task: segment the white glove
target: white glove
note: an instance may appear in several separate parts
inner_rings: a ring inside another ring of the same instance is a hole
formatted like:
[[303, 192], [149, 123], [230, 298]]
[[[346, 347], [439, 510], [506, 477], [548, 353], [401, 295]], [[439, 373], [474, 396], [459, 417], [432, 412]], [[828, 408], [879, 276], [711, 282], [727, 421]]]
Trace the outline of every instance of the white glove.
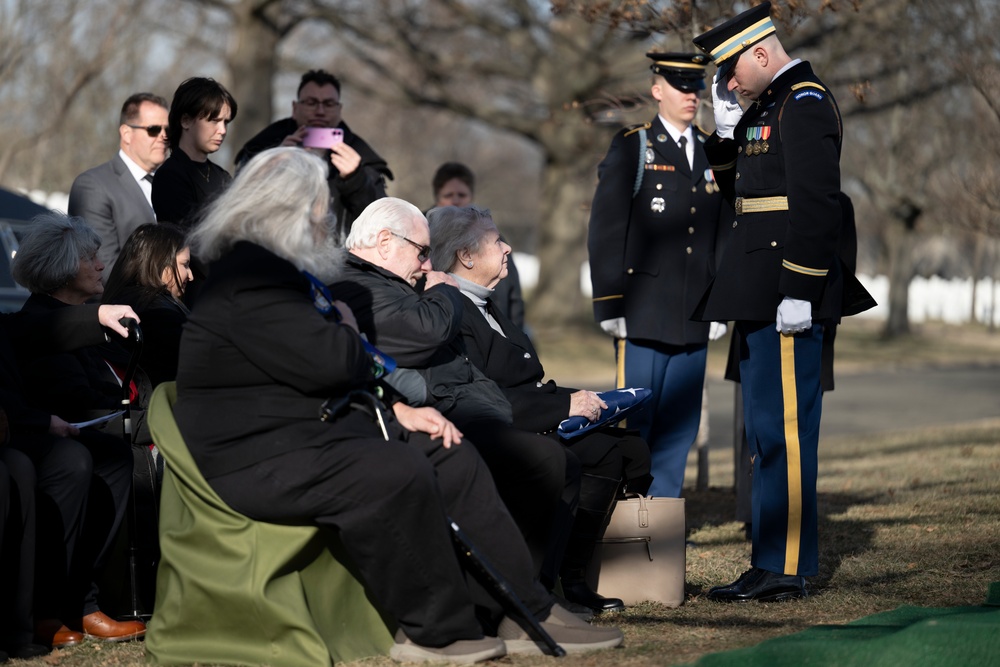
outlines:
[[743, 115], [743, 109], [739, 104], [735, 93], [729, 90], [726, 80], [720, 81], [718, 71], [716, 71], [713, 80], [712, 90], [714, 113], [717, 134], [723, 139], [733, 139], [733, 131]]
[[601, 321], [600, 326], [603, 331], [609, 335], [615, 338], [623, 339], [627, 338], [625, 317], [619, 317]]
[[782, 334], [788, 335], [808, 331], [812, 325], [810, 301], [796, 299], [785, 296], [778, 306], [776, 318], [776, 329]]
[[710, 341], [715, 341], [725, 336], [728, 330], [727, 324], [723, 322], [716, 322], [714, 321], [710, 323], [709, 333], [708, 335]]

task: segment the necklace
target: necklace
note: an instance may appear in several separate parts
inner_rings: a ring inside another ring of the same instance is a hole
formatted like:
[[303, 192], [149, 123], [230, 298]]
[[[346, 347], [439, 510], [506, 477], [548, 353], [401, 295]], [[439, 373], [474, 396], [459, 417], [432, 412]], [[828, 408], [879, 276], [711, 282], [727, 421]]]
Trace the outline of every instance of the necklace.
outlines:
[[202, 176], [206, 183], [210, 182], [211, 178], [211, 166], [206, 162], [204, 173], [200, 168], [196, 170], [198, 174]]

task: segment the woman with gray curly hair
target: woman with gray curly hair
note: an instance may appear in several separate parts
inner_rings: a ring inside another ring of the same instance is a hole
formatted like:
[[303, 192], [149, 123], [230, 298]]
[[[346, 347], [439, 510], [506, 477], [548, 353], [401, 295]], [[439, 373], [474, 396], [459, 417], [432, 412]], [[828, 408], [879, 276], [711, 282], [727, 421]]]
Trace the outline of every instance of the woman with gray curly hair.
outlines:
[[104, 264], [97, 256], [97, 251], [101, 244], [101, 237], [81, 218], [52, 213], [36, 217], [32, 222], [29, 233], [22, 241], [12, 264], [12, 274], [15, 280], [34, 294], [47, 295], [69, 305], [80, 305], [101, 294], [104, 289], [102, 275]]
[[[99, 610], [97, 579], [111, 550], [124, 514], [131, 485], [132, 457], [130, 446], [119, 434], [72, 427], [57, 438], [40, 440], [27, 451], [38, 472], [38, 491], [49, 502], [39, 503], [38, 594], [35, 602], [36, 640], [54, 647], [76, 644], [85, 636], [108, 641], [126, 641], [144, 636], [146, 626], [140, 621], [117, 622]], [[41, 315], [84, 304], [103, 293], [102, 273], [104, 266], [96, 253], [102, 241], [83, 219], [52, 213], [35, 218], [12, 263], [12, 276], [32, 293], [21, 311]], [[70, 352], [39, 352], [27, 346], [16, 347], [24, 382], [23, 391], [30, 402], [71, 423], [95, 416], [91, 409], [105, 415], [119, 406], [122, 390], [105, 357], [123, 361], [108, 347], [93, 345]], [[59, 535], [47, 532], [54, 527], [62, 529]]]

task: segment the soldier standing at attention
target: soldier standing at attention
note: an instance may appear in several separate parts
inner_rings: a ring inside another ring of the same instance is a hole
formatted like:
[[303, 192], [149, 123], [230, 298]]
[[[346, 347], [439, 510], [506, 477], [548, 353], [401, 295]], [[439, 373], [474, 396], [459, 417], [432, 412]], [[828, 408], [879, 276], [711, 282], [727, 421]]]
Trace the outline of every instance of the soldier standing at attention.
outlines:
[[[806, 62], [788, 57], [776, 35], [767, 1], [695, 38], [695, 45], [711, 56], [718, 68], [712, 88], [717, 132], [704, 144], [724, 195], [734, 202], [733, 234], [714, 280], [694, 313], [697, 320], [733, 320], [742, 340], [739, 358], [746, 432], [753, 464], [751, 568], [731, 584], [710, 589], [707, 598], [717, 601], [776, 601], [806, 596], [805, 578], [818, 573], [817, 498], [817, 456], [822, 397], [821, 368], [824, 329], [846, 316], [869, 308], [875, 303], [837, 256], [845, 221], [844, 198], [840, 189], [841, 118], [835, 99]], [[753, 101], [744, 114], [735, 93]]]
[[651, 92], [659, 111], [653, 121], [618, 132], [599, 168], [599, 180], [592, 206], [588, 242], [595, 317], [604, 331], [616, 339], [617, 387], [646, 387], [654, 392], [647, 408], [628, 419], [650, 446], [653, 480], [649, 495], [678, 498], [682, 488], [687, 457], [698, 431], [708, 342], [725, 334], [725, 324], [690, 321], [690, 316], [714, 274], [723, 200], [703, 147], [708, 135], [693, 125], [709, 58], [701, 54], [648, 53], [653, 74]]

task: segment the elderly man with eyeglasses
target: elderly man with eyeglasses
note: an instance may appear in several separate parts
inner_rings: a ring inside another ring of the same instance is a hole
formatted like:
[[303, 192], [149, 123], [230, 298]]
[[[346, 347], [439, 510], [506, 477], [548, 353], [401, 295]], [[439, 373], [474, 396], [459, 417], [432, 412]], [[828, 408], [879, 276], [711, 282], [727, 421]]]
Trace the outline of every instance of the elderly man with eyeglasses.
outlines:
[[342, 241], [350, 231], [352, 222], [368, 204], [385, 196], [385, 179], [392, 180], [393, 176], [386, 163], [362, 138], [352, 132], [342, 119], [341, 82], [336, 76], [320, 69], [307, 71], [301, 78], [296, 99], [292, 104], [292, 115], [269, 125], [246, 143], [236, 156], [237, 171], [258, 152], [278, 146], [302, 146], [309, 128], [338, 128], [343, 131], [343, 140], [324, 148], [308, 148], [328, 158], [331, 166], [328, 179], [331, 195], [331, 211], [335, 221], [337, 237]]
[[135, 228], [143, 224], [156, 222], [151, 200], [152, 178], [155, 171], [167, 158], [168, 101], [164, 98], [145, 91], [129, 96], [122, 106], [119, 125], [120, 149], [117, 155], [109, 161], [81, 173], [72, 184], [68, 206], [68, 215], [83, 217], [101, 237], [102, 241], [98, 256], [104, 265], [103, 278], [107, 279], [125, 241]]

